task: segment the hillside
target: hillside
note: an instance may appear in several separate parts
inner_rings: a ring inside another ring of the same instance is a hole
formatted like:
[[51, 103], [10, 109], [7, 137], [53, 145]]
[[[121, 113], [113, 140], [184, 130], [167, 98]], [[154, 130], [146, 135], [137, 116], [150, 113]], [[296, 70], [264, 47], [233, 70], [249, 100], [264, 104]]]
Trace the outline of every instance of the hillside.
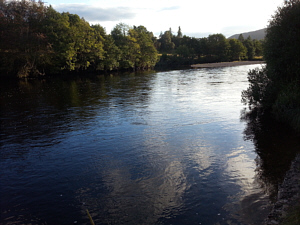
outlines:
[[[264, 39], [266, 30], [265, 28], [263, 29], [262, 29], [254, 31], [242, 33], [242, 34], [245, 39], [249, 36], [253, 39], [259, 40]], [[238, 38], [240, 34], [236, 34], [231, 36], [227, 39], [238, 39]]]

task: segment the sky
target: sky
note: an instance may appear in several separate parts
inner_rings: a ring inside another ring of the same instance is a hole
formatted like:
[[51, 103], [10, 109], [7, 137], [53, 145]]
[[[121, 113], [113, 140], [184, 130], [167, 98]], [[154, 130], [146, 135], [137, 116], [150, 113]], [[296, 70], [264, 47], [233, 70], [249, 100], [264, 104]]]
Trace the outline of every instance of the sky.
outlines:
[[77, 14], [82, 17], [91, 24], [99, 24], [106, 29], [107, 34], [119, 23], [124, 23], [130, 26], [136, 26], [143, 25], [156, 36], [158, 37], [160, 33], [168, 30], [171, 28], [174, 34], [177, 34], [179, 25], [183, 34], [192, 37], [206, 37], [211, 34], [221, 33], [227, 37], [233, 35], [256, 30], [266, 28], [270, 20], [277, 10], [277, 7], [282, 6], [283, 0], [187, 0], [98, 0], [44, 0], [46, 5], [50, 5], [59, 12], [69, 12], [73, 14]]

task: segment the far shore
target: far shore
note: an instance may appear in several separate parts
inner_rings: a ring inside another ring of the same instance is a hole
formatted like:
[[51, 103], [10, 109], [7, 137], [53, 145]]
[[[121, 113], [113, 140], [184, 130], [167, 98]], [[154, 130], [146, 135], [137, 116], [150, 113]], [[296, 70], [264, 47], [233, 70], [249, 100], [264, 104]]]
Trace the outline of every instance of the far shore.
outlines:
[[212, 63], [196, 64], [191, 65], [192, 68], [206, 68], [223, 67], [237, 66], [246, 65], [259, 64], [263, 64], [266, 62], [264, 61], [236, 61], [232, 62], [228, 62]]

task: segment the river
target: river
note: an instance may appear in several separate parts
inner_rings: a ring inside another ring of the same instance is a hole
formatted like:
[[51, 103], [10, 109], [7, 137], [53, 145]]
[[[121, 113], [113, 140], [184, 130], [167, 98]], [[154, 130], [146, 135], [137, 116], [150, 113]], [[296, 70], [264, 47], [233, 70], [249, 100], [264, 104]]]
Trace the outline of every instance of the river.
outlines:
[[[233, 67], [193, 69], [157, 72], [102, 75], [10, 81], [1, 83], [1, 143], [0, 164], [1, 224], [90, 224], [87, 209], [96, 225], [103, 224], [261, 224], [269, 212], [276, 188], [295, 153], [287, 154], [287, 149], [293, 149], [300, 146], [293, 133], [270, 122], [267, 128], [246, 116], [245, 106], [241, 102], [241, 91], [248, 87], [247, 72], [260, 65], [250, 65]], [[276, 152], [273, 157], [270, 152]]]

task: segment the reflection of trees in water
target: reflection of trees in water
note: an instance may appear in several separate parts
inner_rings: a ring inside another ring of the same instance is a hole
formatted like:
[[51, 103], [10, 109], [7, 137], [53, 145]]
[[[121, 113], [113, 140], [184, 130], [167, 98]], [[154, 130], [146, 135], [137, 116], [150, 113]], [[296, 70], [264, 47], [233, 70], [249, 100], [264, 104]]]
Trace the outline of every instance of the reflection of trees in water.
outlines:
[[278, 184], [282, 183], [286, 171], [289, 169], [291, 162], [295, 157], [300, 148], [300, 141], [299, 136], [294, 131], [270, 117], [268, 113], [263, 113], [259, 108], [255, 108], [250, 111], [246, 110], [241, 112], [241, 120], [247, 123], [246, 129], [244, 131], [244, 139], [253, 141], [257, 155], [256, 162], [257, 166], [256, 173], [256, 181], [264, 188], [266, 192], [270, 194], [271, 198], [274, 198], [277, 193]]
[[151, 72], [148, 77], [148, 73], [138, 74], [119, 74], [96, 76], [61, 77], [57, 77], [41, 79], [10, 81], [2, 82], [0, 86], [0, 100], [1, 106], [0, 117], [1, 121], [0, 125], [2, 138], [0, 145], [6, 144], [8, 147], [0, 153], [2, 158], [9, 158], [13, 155], [18, 158], [25, 154], [32, 149], [32, 146], [45, 147], [59, 143], [65, 134], [69, 132], [85, 129], [88, 125], [99, 121], [99, 117], [105, 121], [109, 121], [111, 117], [117, 111], [121, 111], [120, 115], [133, 111], [133, 106], [142, 108], [146, 105], [149, 98], [148, 94], [150, 89], [149, 84], [151, 80]]

